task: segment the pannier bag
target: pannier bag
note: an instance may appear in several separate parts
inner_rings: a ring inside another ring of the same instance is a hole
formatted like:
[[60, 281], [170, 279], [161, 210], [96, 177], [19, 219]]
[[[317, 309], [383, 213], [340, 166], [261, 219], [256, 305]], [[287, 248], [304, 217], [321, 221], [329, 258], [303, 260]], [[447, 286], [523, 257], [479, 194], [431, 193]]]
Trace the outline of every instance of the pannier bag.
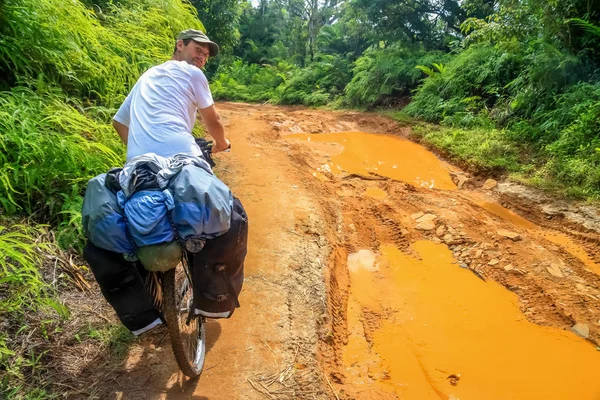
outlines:
[[200, 158], [182, 154], [169, 158], [164, 158], [151, 153], [133, 158], [127, 162], [122, 170], [113, 170], [108, 174], [102, 174], [90, 180], [86, 190], [82, 212], [82, 220], [84, 231], [89, 240], [97, 246], [106, 250], [135, 256], [136, 248], [170, 242], [175, 238], [174, 226], [182, 240], [199, 238], [210, 239], [227, 232], [230, 223], [233, 197], [229, 188], [214, 175], [206, 162]]
[[83, 254], [91, 269], [100, 287], [102, 294], [115, 311], [121, 322], [136, 336], [149, 330], [162, 323], [159, 312], [154, 308], [152, 296], [148, 293], [142, 274], [148, 274], [138, 262], [129, 262], [124, 259], [122, 254], [105, 250], [96, 246], [89, 240], [84, 249]]
[[244, 261], [247, 251], [248, 227], [248, 221], [246, 213], [239, 199], [234, 197], [230, 228], [228, 232], [216, 238], [206, 241], [204, 247], [200, 252], [190, 255], [190, 261], [192, 268], [196, 313], [211, 318], [229, 318], [239, 304], [238, 297], [241, 291], [244, 278]]
[[101, 174], [91, 179], [87, 185], [82, 212], [82, 223], [85, 234], [88, 239], [98, 247], [118, 253], [122, 253], [129, 254], [135, 251], [133, 245], [129, 239], [127, 232], [127, 222], [123, 211], [119, 205], [115, 193], [108, 189], [105, 183], [107, 174]]

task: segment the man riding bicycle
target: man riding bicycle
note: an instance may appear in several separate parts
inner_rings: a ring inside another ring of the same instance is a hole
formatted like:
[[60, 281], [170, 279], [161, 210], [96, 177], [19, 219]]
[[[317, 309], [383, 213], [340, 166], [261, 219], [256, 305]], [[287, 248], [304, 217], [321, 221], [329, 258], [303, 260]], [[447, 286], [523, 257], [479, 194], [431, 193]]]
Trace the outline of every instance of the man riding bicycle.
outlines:
[[127, 159], [146, 153], [154, 153], [167, 158], [178, 153], [190, 153], [198, 156], [202, 155], [191, 134], [196, 118], [197, 109], [209, 133], [216, 143], [211, 150], [214, 152], [226, 150], [231, 144], [225, 136], [224, 127], [214, 105], [208, 82], [202, 70], [208, 59], [218, 54], [219, 48], [217, 44], [209, 40], [205, 34], [198, 30], [188, 29], [179, 34], [171, 60], [151, 68], [141, 76], [114, 117], [113, 125], [122, 140], [127, 146]]
[[[189, 29], [179, 33], [171, 60], [151, 68], [140, 77], [115, 115], [113, 125], [121, 140], [127, 145], [126, 166], [90, 180], [84, 201], [83, 223], [88, 239], [84, 254], [104, 296], [113, 307], [121, 320], [134, 334], [140, 334], [160, 323], [161, 317], [146, 289], [143, 279], [147, 274], [142, 265], [149, 269], [141, 255], [143, 250], [176, 244], [188, 260], [194, 286], [196, 315], [212, 318], [228, 318], [239, 305], [237, 297], [243, 283], [243, 266], [247, 243], [247, 218], [241, 203], [212, 173], [203, 152], [191, 134], [198, 112], [214, 142], [212, 153], [229, 149], [230, 141], [226, 138], [223, 124], [215, 107], [207, 80], [202, 70], [209, 57], [217, 55], [220, 47], [199, 30]], [[163, 238], [147, 244], [141, 227], [155, 229], [147, 235]], [[157, 234], [155, 226], [163, 227]]]

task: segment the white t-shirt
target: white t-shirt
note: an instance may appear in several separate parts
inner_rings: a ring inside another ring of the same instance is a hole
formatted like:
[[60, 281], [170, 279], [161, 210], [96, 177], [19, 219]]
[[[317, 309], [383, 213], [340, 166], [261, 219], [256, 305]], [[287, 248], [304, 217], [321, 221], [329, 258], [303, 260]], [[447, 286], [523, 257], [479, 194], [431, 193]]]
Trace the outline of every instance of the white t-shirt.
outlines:
[[140, 77], [114, 117], [115, 120], [129, 128], [126, 160], [145, 153], [153, 153], [165, 157], [169, 157], [179, 153], [190, 153], [196, 155], [202, 155], [191, 134], [196, 118], [196, 109], [204, 109], [214, 104], [207, 79], [200, 69], [183, 61], [170, 60], [160, 65], [151, 68]]

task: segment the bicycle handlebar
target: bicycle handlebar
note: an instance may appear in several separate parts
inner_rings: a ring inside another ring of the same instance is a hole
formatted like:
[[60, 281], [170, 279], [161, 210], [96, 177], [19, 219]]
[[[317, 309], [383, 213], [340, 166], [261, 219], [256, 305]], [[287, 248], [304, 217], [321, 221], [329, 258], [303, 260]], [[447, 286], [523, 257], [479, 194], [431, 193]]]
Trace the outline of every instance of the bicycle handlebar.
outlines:
[[[215, 143], [211, 140], [207, 140], [203, 138], [195, 138], [195, 142], [200, 148], [204, 157], [211, 167], [213, 167], [216, 165], [212, 157], [213, 152], [211, 151]], [[228, 148], [222, 151], [225, 152], [230, 152], [231, 148], [231, 142]]]

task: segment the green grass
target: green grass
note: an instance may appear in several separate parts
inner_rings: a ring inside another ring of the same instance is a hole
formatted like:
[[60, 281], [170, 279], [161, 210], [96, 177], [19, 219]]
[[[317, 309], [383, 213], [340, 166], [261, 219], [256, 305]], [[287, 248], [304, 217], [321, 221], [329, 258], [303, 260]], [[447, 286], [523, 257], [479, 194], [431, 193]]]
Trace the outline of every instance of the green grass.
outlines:
[[47, 228], [43, 226], [32, 227], [25, 225], [13, 225], [9, 228], [0, 225], [0, 295], [0, 318], [3, 322], [0, 334], [0, 370], [5, 371], [0, 381], [0, 393], [10, 397], [4, 398], [18, 398], [25, 393], [29, 393], [23, 398], [42, 398], [48, 394], [34, 384], [45, 369], [42, 360], [47, 350], [38, 348], [35, 342], [28, 334], [35, 332], [34, 339], [47, 340], [54, 334], [60, 331], [59, 322], [69, 317], [69, 313], [66, 307], [60, 303], [56, 290], [45, 280], [40, 271], [46, 256], [53, 253], [55, 246], [47, 240]]
[[463, 165], [468, 164], [476, 173], [507, 176], [516, 181], [542, 189], [561, 196], [592, 201], [600, 200], [600, 186], [595, 183], [599, 175], [598, 167], [585, 158], [569, 157], [562, 158], [549, 156], [548, 153], [525, 142], [517, 142], [514, 137], [517, 133], [508, 129], [488, 128], [464, 128], [430, 124], [415, 120], [402, 111], [400, 112], [380, 112], [398, 121], [403, 126], [411, 125], [414, 137], [443, 151], [450, 158]]
[[113, 356], [120, 359], [126, 356], [130, 345], [135, 341], [136, 337], [126, 328], [122, 324], [118, 323], [119, 324], [110, 324], [96, 325], [88, 324], [84, 327], [81, 328], [79, 332], [75, 334], [75, 338], [78, 342], [89, 341], [95, 341], [100, 346], [108, 349]]

